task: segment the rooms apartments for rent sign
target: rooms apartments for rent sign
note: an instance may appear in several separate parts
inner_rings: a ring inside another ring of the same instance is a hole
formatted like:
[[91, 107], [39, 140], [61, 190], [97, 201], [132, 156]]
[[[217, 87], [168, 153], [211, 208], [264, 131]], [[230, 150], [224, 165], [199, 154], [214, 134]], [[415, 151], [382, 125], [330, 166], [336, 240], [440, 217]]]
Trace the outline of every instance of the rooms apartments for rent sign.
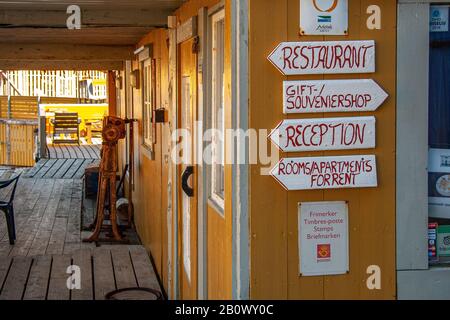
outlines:
[[[310, 80], [292, 79], [279, 86], [283, 91], [283, 101], [280, 101], [284, 114], [302, 114], [301, 120], [291, 118], [281, 121], [268, 138], [285, 153], [336, 150], [369, 150], [376, 147], [376, 116], [311, 118], [305, 118], [305, 114], [324, 113], [375, 112], [389, 96], [373, 79]], [[319, 203], [300, 203], [299, 208], [299, 242], [300, 274], [306, 276], [348, 273], [348, 207], [345, 202], [333, 203], [321, 202]], [[352, 41], [281, 42], [267, 58], [283, 75], [292, 76], [332, 74], [370, 74], [375, 72], [375, 42], [371, 40]], [[303, 190], [378, 187], [376, 159], [375, 155], [362, 155], [291, 157], [282, 159], [271, 171], [271, 175], [287, 190]], [[348, 31], [348, 0], [300, 0], [300, 32], [305, 35], [345, 35]]]

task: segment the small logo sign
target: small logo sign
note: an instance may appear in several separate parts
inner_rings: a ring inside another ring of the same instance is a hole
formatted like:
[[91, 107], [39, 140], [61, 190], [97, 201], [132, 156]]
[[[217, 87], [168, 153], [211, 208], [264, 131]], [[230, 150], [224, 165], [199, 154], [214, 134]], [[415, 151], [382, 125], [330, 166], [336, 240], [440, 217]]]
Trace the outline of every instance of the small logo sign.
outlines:
[[318, 22], [321, 23], [331, 23], [332, 21], [332, 17], [330, 16], [318, 16]]
[[348, 35], [348, 0], [300, 0], [300, 31], [302, 35]]
[[317, 247], [317, 260], [321, 262], [330, 261], [331, 257], [331, 245], [329, 244], [318, 244]]
[[448, 6], [432, 6], [430, 9], [430, 31], [433, 32], [448, 32], [449, 30], [449, 10]]

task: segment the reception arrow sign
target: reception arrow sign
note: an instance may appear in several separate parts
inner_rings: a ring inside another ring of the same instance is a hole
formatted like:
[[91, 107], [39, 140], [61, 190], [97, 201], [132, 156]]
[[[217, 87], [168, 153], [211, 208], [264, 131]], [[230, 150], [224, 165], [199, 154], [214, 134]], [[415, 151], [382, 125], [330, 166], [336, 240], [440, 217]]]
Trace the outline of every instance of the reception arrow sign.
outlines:
[[282, 74], [287, 75], [322, 74], [374, 73], [375, 71], [375, 43], [372, 39], [368, 41], [340, 41], [318, 42], [283, 42], [277, 46], [268, 58], [273, 64]]
[[269, 136], [270, 140], [280, 148], [284, 152], [301, 152], [305, 151], [338, 150], [363, 149], [375, 148], [375, 117], [350, 117], [348, 118], [332, 118], [300, 119], [284, 120], [273, 130]]
[[307, 81], [285, 81], [283, 85], [283, 110], [285, 114], [312, 113], [341, 112], [352, 112], [375, 111], [382, 105], [389, 95], [373, 80], [356, 79], [354, 80], [329, 80]]
[[376, 159], [374, 155], [331, 157], [299, 158], [283, 158], [271, 171], [271, 175], [287, 190], [307, 190], [328, 189], [351, 188], [361, 188], [378, 187], [377, 178]]

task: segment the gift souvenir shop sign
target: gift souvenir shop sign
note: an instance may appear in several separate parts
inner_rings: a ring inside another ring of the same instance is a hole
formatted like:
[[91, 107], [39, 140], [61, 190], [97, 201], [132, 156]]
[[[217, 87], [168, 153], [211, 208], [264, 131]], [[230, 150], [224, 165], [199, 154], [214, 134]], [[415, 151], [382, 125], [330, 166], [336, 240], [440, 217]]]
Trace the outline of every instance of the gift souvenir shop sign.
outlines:
[[300, 203], [298, 211], [299, 258], [300, 257], [299, 269], [300, 276], [308, 276], [331, 275], [345, 274], [349, 272], [349, 254], [348, 219], [348, 206], [346, 202], [318, 202], [316, 203]]
[[375, 148], [375, 117], [369, 117], [326, 118], [302, 119], [292, 119], [282, 121], [271, 133], [269, 137], [271, 141], [279, 147], [284, 152], [295, 152], [310, 151], [333, 150], [368, 149]]
[[300, 0], [300, 31], [302, 35], [346, 35], [348, 32], [348, 0]]
[[374, 73], [375, 71], [375, 42], [371, 40], [369, 41], [341, 41], [319, 42], [284, 42], [278, 45], [268, 58], [276, 68], [285, 75], [322, 74]]
[[288, 191], [350, 188], [362, 188], [377, 187], [377, 177], [376, 160], [374, 155], [355, 155], [353, 156], [323, 157], [293, 158], [284, 158], [271, 170], [270, 174]]
[[283, 85], [283, 110], [285, 114], [310, 113], [343, 112], [357, 112], [374, 111], [378, 109], [383, 103], [387, 99], [388, 95], [375, 81], [367, 79], [355, 79], [353, 80], [328, 80], [306, 81], [285, 81]]

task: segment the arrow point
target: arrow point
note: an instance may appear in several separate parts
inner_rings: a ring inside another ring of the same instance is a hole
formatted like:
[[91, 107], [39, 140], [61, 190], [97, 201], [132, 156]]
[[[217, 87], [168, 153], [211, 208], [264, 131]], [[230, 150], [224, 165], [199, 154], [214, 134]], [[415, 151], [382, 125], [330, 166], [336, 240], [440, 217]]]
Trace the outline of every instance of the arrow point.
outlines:
[[283, 151], [281, 147], [280, 146], [279, 137], [280, 139], [279, 132], [278, 126], [276, 129], [272, 130], [268, 137], [272, 143], [276, 145], [279, 150]]

